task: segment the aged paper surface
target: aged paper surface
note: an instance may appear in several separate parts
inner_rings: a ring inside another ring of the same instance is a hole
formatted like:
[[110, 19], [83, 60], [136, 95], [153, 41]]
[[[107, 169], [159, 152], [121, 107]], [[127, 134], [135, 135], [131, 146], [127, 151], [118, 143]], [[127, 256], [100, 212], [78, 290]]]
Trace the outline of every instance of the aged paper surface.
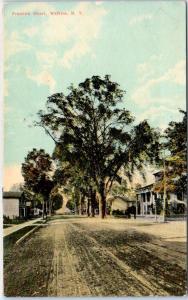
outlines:
[[38, 297], [63, 296], [181, 296], [186, 294], [186, 228], [187, 206], [186, 170], [186, 7], [183, 1], [98, 1], [80, 1], [43, 2], [6, 2], [3, 7], [4, 37], [3, 81], [4, 93], [4, 161], [3, 198], [4, 295]]

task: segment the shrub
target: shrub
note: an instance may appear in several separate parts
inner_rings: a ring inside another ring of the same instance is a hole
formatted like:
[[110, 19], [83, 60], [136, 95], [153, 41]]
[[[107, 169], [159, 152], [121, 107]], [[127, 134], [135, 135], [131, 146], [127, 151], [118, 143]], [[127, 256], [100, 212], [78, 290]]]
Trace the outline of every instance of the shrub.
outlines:
[[124, 215], [123, 211], [122, 211], [118, 209], [117, 210], [113, 210], [112, 213], [112, 215], [117, 216], [119, 216]]

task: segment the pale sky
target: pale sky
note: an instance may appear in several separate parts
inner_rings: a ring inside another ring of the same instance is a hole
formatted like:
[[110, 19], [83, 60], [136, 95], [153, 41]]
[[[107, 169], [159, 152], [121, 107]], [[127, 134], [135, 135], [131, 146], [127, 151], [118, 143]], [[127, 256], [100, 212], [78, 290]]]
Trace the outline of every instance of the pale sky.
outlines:
[[[100, 75], [111, 74], [112, 80], [119, 83], [122, 89], [126, 90], [124, 105], [135, 115], [137, 122], [146, 118], [152, 126], [164, 129], [171, 120], [179, 120], [181, 116], [178, 111], [178, 107], [185, 110], [186, 105], [185, 90], [185, 1], [97, 1], [87, 2], [66, 1], [59, 3], [26, 3], [9, 4], [4, 7], [4, 112], [5, 127], [4, 166], [4, 189], [7, 190], [15, 183], [22, 181], [20, 170], [24, 158], [32, 148], [43, 148], [51, 154], [55, 145], [41, 129], [27, 126], [35, 120], [37, 111], [44, 107], [47, 97], [56, 92], [67, 92], [67, 88], [71, 83], [75, 85], [93, 75]], [[49, 13], [57, 11], [67, 13], [62, 15], [53, 15]], [[24, 12], [31, 14], [26, 16], [17, 15]], [[45, 13], [45, 15], [34, 15], [35, 12]]]

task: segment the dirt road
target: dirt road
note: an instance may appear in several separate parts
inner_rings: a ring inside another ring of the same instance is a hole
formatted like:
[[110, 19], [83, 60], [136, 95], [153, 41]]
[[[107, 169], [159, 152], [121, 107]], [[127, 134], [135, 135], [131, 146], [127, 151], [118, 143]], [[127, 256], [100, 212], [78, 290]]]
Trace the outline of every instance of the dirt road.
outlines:
[[[168, 295], [185, 295], [185, 260], [186, 258], [185, 227], [184, 223], [164, 224], [157, 225], [146, 222], [130, 222], [126, 220], [108, 220], [102, 221], [98, 219], [94, 219], [63, 217], [60, 216], [50, 221], [48, 225], [38, 231], [22, 245], [14, 247], [11, 255], [6, 259], [6, 263], [4, 269], [5, 295], [10, 296], [125, 296]], [[171, 228], [179, 226], [176, 235]], [[162, 233], [166, 232], [166, 235], [160, 233], [161, 225], [163, 225]], [[168, 232], [173, 232], [172, 237], [168, 236]]]

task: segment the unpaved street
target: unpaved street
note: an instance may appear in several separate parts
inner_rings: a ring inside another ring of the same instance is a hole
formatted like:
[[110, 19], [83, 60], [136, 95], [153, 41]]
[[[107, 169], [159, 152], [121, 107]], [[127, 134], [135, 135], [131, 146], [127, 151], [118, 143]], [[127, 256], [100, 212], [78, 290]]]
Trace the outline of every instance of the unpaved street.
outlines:
[[97, 218], [93, 219], [55, 216], [47, 225], [37, 231], [29, 239], [19, 246], [15, 246], [11, 254], [6, 257], [4, 271], [5, 295], [10, 296], [118, 296], [163, 295], [185, 295], [186, 248], [185, 237], [185, 222], [172, 222], [168, 224], [153, 224], [146, 221], [140, 221], [116, 219], [107, 219], [103, 221]]

